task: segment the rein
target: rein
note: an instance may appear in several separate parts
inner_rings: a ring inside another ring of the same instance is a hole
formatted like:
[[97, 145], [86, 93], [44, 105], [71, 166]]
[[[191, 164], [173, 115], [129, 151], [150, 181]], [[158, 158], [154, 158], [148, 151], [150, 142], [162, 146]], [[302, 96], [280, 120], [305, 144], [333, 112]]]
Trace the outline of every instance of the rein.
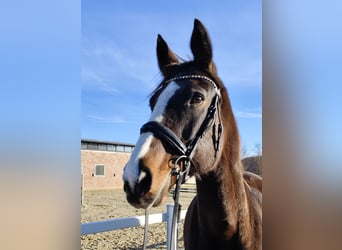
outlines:
[[[192, 161], [193, 154], [198, 142], [204, 135], [207, 130], [214, 119], [215, 113], [218, 112], [219, 123], [216, 131], [215, 122], [213, 125], [213, 142], [216, 156], [219, 149], [220, 140], [222, 132], [222, 128], [218, 106], [219, 91], [215, 82], [206, 76], [198, 75], [185, 75], [181, 76], [175, 77], [166, 81], [166, 83], [187, 79], [198, 79], [207, 81], [214, 88], [216, 93], [212, 100], [207, 112], [206, 116], [196, 134], [194, 138], [186, 145], [182, 141], [175, 133], [165, 126], [158, 122], [152, 121], [145, 123], [141, 128], [140, 133], [150, 132], [161, 141], [165, 149], [178, 156], [171, 171], [171, 176], [177, 176], [176, 186], [173, 198], [174, 200], [174, 206], [171, 231], [171, 250], [177, 250], [178, 226], [181, 206], [179, 203], [180, 186], [189, 178], [189, 172]], [[144, 249], [146, 249], [147, 241], [148, 215], [148, 209], [146, 209], [145, 214]], [[184, 167], [176, 167], [182, 165]]]

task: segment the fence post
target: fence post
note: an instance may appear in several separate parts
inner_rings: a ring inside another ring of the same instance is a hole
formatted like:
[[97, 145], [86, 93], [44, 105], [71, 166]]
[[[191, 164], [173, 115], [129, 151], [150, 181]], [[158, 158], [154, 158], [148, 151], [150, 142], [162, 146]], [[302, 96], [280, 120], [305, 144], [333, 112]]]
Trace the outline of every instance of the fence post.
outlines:
[[174, 206], [173, 204], [167, 204], [167, 212], [166, 210], [167, 216], [166, 215], [167, 223], [167, 250], [171, 250], [171, 241], [172, 225], [172, 221]]

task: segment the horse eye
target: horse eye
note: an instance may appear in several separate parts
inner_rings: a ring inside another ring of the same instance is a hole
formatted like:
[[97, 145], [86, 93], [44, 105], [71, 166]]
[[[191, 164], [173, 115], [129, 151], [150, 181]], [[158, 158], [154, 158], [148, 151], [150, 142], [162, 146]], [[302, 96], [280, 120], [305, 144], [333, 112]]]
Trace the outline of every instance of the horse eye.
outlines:
[[192, 97], [190, 103], [191, 104], [199, 104], [204, 101], [204, 96], [198, 93], [195, 93]]

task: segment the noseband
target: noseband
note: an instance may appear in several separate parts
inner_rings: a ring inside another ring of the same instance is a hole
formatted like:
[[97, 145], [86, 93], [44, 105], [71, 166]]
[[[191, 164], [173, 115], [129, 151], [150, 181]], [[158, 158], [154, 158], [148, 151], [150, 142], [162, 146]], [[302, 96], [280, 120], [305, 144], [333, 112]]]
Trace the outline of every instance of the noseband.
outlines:
[[[206, 116], [196, 134], [194, 138], [186, 145], [179, 139], [175, 133], [165, 126], [158, 122], [152, 121], [145, 123], [141, 128], [140, 133], [150, 132], [163, 143], [164, 148], [173, 154], [178, 156], [170, 175], [177, 175], [177, 182], [174, 194], [174, 209], [172, 222], [171, 243], [171, 249], [177, 249], [177, 227], [181, 206], [178, 201], [179, 197], [180, 186], [187, 180], [194, 151], [200, 139], [202, 138], [214, 119], [216, 112], [218, 112], [218, 118], [219, 122], [216, 133], [216, 126], [214, 122], [213, 127], [213, 141], [215, 152], [215, 159], [219, 148], [220, 140], [222, 132], [222, 127], [219, 113], [218, 104], [219, 92], [216, 83], [208, 77], [200, 75], [185, 75], [172, 78], [166, 81], [166, 83], [187, 79], [200, 79], [209, 82], [212, 87], [214, 87], [216, 93], [212, 100], [207, 112]], [[177, 167], [179, 163], [183, 163], [183, 170]], [[146, 241], [144, 241], [144, 250], [146, 246]], [[147, 223], [145, 226], [145, 230], [147, 230]], [[148, 212], [146, 212], [146, 216], [148, 216]], [[215, 137], [217, 132], [217, 138]]]

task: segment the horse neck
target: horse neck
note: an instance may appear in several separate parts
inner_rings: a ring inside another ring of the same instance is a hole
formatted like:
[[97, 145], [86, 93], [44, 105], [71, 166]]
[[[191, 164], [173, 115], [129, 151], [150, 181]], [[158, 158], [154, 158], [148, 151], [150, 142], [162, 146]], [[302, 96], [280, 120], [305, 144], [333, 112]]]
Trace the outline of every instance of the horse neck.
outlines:
[[[241, 219], [248, 217], [248, 207], [243, 178], [243, 170], [240, 158], [235, 161], [229, 160], [222, 156], [215, 170], [207, 174], [202, 176], [196, 180], [199, 217], [210, 230], [217, 231], [212, 233], [223, 233], [222, 237], [229, 239], [233, 237], [238, 231], [241, 226]], [[213, 225], [212, 229], [209, 225]]]

